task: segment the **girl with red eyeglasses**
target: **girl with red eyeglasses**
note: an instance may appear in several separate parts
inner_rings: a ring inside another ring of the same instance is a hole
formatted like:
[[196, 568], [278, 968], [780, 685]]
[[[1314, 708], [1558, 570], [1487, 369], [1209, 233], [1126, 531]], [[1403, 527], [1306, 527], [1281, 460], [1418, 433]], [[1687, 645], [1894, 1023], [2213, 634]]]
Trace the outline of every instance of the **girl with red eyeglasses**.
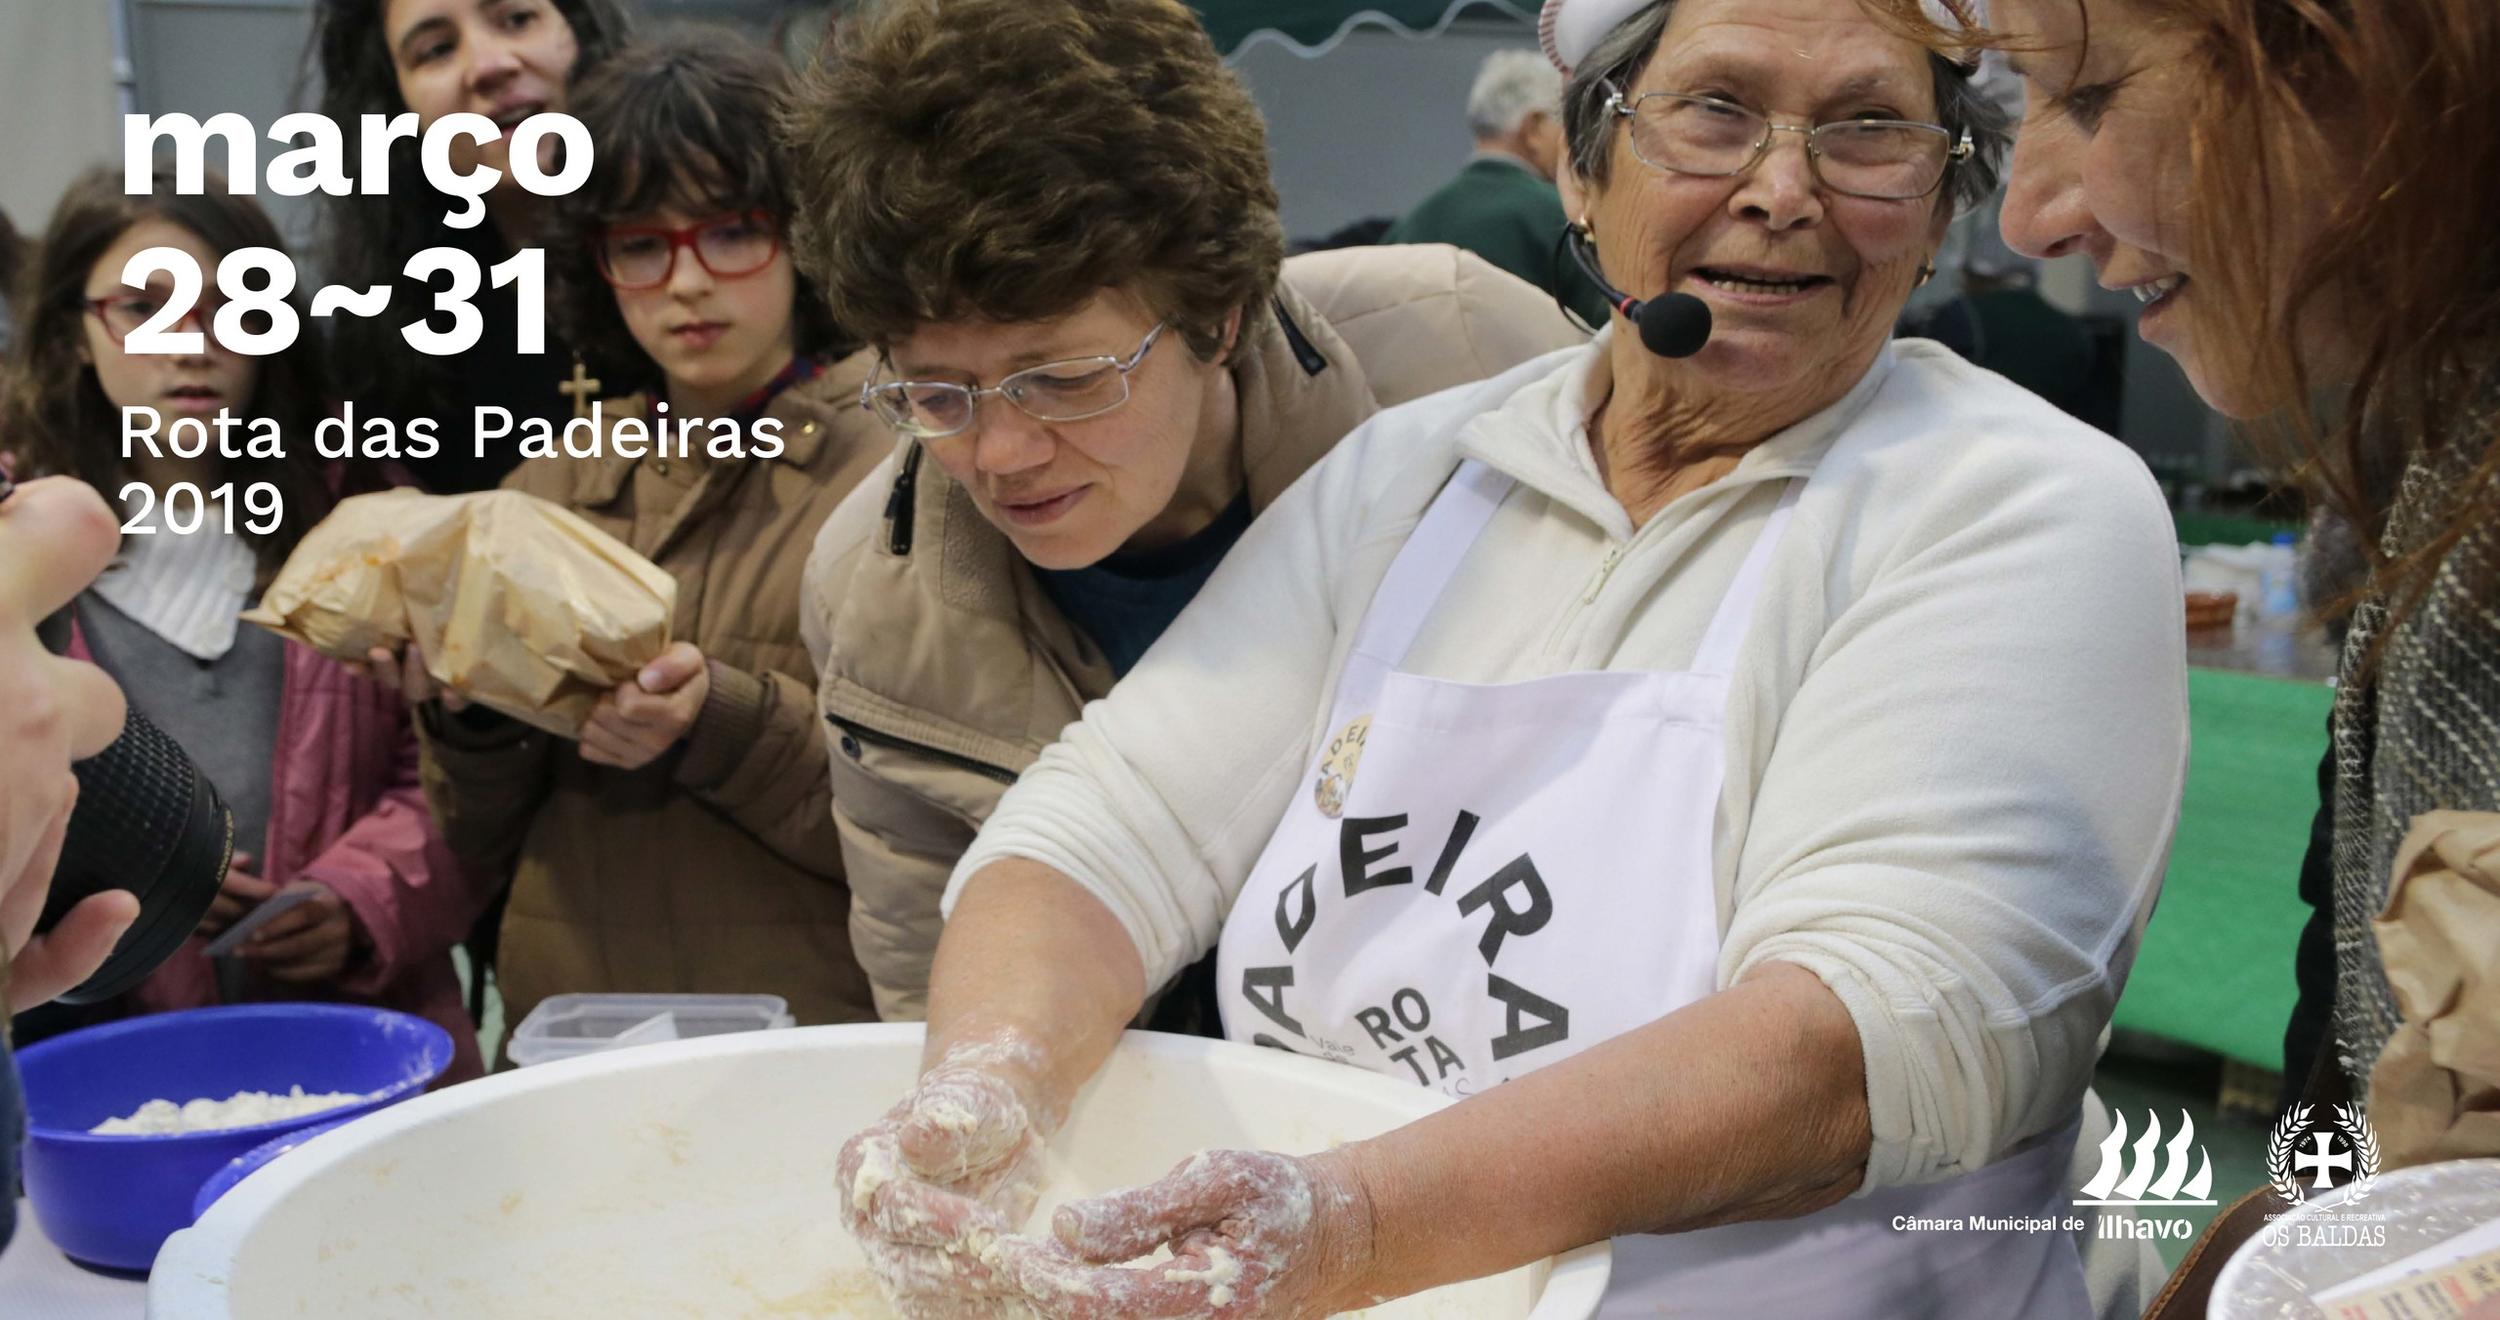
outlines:
[[[727, 33], [694, 31], [625, 47], [576, 87], [573, 109], [594, 141], [596, 165], [586, 186], [562, 201], [550, 236], [551, 311], [600, 383], [601, 457], [533, 457], [503, 482], [566, 506], [668, 571], [679, 583], [674, 645], [599, 705], [575, 744], [438, 693], [419, 662], [377, 651], [373, 665], [417, 703], [428, 751], [428, 793], [454, 846], [479, 859], [515, 858], [497, 968], [508, 1017], [516, 1022], [549, 995], [584, 992], [749, 992], [782, 995], [801, 1024], [875, 1020], [869, 988], [850, 947], [849, 902], [830, 806], [829, 765], [814, 706], [815, 675], [799, 632], [799, 576], [820, 524], [892, 442], [856, 401], [873, 363], [850, 349], [787, 252], [788, 168], [770, 130], [787, 75], [773, 55]], [[670, 443], [651, 442], [664, 420]]]
[[[426, 1014], [454, 1035], [453, 1081], [479, 1073], [482, 1063], [449, 954], [484, 906], [489, 885], [454, 856], [431, 823], [418, 782], [415, 732], [396, 694], [297, 644], [237, 622], [297, 541], [343, 494], [384, 484], [384, 474], [320, 458], [314, 430], [333, 398], [319, 338], [306, 332], [275, 353], [248, 357], [221, 341], [213, 292], [168, 324], [161, 315], [180, 294], [167, 275], [125, 284], [127, 263], [148, 248], [175, 248], [212, 273], [226, 254], [246, 247], [286, 248], [265, 212], [212, 175], [199, 195], [180, 195], [170, 169], [158, 169], [148, 195], [125, 196], [118, 166], [83, 175], [60, 201], [23, 290], [0, 427], [0, 451], [13, 451], [14, 475], [70, 474], [121, 500], [126, 532], [111, 568], [75, 602], [72, 652], [105, 668], [137, 707], [185, 746], [217, 785], [235, 815], [235, 863], [198, 936], [131, 993], [97, 1009], [42, 1009], [18, 1023], [19, 1042], [105, 1018], [225, 1002], [311, 999], [371, 1003]], [[307, 893], [225, 959], [209, 960], [204, 945], [251, 908], [290, 889]], [[197, 334], [192, 352], [151, 352], [142, 330]], [[122, 442], [126, 425], [157, 437], [157, 449]], [[237, 319], [243, 332], [266, 331], [267, 317], [247, 311]], [[195, 439], [178, 452], [167, 440], [177, 428]], [[220, 420], [235, 449], [214, 442]]]

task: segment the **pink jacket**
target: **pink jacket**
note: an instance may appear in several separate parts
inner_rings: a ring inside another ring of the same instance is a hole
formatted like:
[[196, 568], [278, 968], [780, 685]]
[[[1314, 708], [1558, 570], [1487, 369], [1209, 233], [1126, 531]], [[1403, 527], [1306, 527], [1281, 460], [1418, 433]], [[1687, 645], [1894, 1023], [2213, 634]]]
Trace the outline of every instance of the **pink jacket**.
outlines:
[[[452, 1033], [455, 1058], [441, 1085], [471, 1079], [484, 1073], [479, 1047], [449, 953], [466, 936], [494, 892], [495, 878], [457, 859], [435, 828], [420, 787], [418, 743], [406, 704], [397, 694], [300, 644], [286, 644], [266, 850], [258, 874], [277, 885], [305, 878], [327, 885], [346, 901], [371, 944], [329, 988], [255, 981], [255, 999], [329, 999], [380, 1006], [422, 1015]], [[202, 940], [192, 939], [129, 996], [140, 1012], [159, 1012], [218, 1003], [215, 973]], [[87, 659], [84, 637], [73, 633], [70, 654]], [[133, 705], [145, 709], [146, 693], [132, 693]]]

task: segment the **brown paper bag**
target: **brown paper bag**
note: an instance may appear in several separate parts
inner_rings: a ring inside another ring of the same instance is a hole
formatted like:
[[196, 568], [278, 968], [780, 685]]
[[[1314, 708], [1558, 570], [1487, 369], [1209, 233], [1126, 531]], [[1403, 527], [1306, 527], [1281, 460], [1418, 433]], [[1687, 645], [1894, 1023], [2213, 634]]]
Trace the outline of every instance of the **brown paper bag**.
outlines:
[[2402, 1020], [2372, 1070], [2369, 1119], [2381, 1138], [2384, 1167], [2393, 1168], [2459, 1158], [2500, 1156], [2500, 813], [2432, 812], [2417, 818], [2398, 852], [2389, 902], [2373, 926]]
[[397, 490], [348, 499], [305, 535], [256, 608], [241, 616], [341, 661], [362, 662], [371, 646], [416, 642], [435, 681], [496, 711], [565, 737], [576, 737], [600, 695], [627, 680], [666, 648], [677, 594], [673, 578], [622, 543], [561, 507], [527, 493], [496, 491], [449, 497]]

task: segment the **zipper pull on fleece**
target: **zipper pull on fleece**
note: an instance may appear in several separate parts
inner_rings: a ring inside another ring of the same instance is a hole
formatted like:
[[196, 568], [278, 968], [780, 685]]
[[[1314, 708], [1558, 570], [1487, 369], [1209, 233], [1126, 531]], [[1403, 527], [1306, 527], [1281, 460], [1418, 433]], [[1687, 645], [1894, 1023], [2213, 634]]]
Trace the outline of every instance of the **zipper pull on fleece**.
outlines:
[[1624, 547], [1619, 544], [1610, 544], [1594, 575], [1588, 584], [1581, 598], [1583, 604], [1594, 604], [1608, 578], [1621, 561], [1624, 554]]

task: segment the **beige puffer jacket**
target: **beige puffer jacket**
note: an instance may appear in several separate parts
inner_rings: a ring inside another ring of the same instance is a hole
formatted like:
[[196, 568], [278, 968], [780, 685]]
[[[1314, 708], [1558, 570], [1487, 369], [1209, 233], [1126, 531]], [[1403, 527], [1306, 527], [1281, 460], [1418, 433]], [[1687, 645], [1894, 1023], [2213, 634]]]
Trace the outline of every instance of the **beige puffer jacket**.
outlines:
[[[1099, 652], [1048, 599], [1006, 539], [940, 469], [901, 445], [829, 519], [806, 568], [803, 629], [819, 678], [818, 696], [832, 743], [833, 810], [852, 894], [851, 940], [886, 1019], [920, 1019], [940, 926], [939, 901], [950, 872], [1007, 787], [1090, 701], [1109, 692], [1114, 676]], [[1421, 245], [1324, 251], [1287, 260], [1275, 307], [1236, 366], [1244, 470], [1253, 511], [1261, 510], [1344, 435], [1379, 409], [1484, 377], [1586, 338], [1546, 293], [1455, 247]]]

